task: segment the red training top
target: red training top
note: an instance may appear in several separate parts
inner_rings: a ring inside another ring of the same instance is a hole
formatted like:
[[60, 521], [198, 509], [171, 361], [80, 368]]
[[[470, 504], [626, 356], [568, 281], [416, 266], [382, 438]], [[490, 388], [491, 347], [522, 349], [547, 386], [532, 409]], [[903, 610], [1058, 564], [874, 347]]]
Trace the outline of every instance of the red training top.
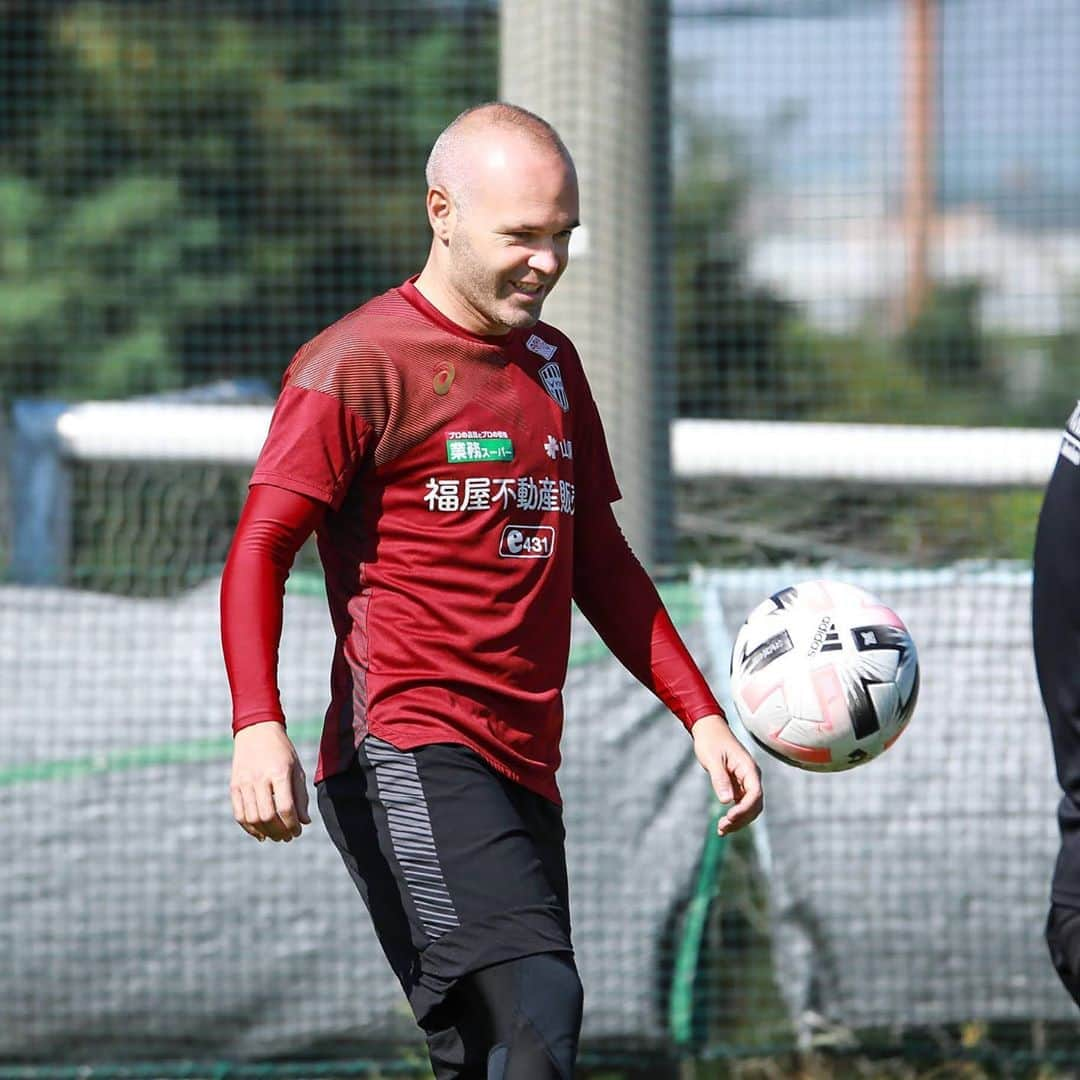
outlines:
[[288, 368], [222, 582], [222, 636], [234, 703], [234, 730], [265, 720], [284, 721], [275, 682], [284, 580], [297, 550], [315, 528], [337, 640], [316, 780], [343, 770], [368, 730], [403, 750], [439, 741], [468, 745], [500, 772], [555, 802], [560, 801], [556, 782], [573, 598], [623, 664], [691, 727], [695, 719], [722, 712], [670, 622], [654, 587], [625, 542], [609, 505], [619, 496], [598, 414], [574, 347], [562, 333], [544, 323], [492, 339], [473, 335], [444, 318], [409, 281], [350, 313], [301, 348]]

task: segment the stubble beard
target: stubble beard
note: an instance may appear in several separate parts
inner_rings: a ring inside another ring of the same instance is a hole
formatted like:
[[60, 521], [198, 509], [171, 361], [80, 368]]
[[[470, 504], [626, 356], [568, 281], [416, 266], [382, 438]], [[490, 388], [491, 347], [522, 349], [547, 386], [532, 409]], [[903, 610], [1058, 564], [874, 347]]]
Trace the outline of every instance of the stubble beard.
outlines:
[[487, 269], [468, 240], [459, 231], [451, 240], [450, 247], [451, 263], [454, 273], [454, 286], [470, 308], [499, 329], [495, 333], [531, 327], [538, 321], [540, 312], [518, 307], [507, 300], [500, 302], [500, 293], [509, 280]]

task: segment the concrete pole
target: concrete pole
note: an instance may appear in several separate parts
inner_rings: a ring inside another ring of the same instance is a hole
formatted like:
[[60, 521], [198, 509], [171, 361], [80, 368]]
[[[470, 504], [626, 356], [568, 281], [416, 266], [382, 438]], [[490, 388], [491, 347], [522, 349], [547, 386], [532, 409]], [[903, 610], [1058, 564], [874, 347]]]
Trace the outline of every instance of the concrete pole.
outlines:
[[569, 270], [545, 307], [543, 318], [570, 335], [581, 354], [604, 423], [623, 498], [615, 507], [621, 525], [641, 561], [652, 568], [673, 558], [672, 499], [668, 434], [675, 396], [669, 253], [669, 152], [668, 3], [655, 0], [502, 0], [500, 15], [500, 98], [539, 113], [559, 131], [575, 159], [581, 187], [582, 228], [572, 247]]

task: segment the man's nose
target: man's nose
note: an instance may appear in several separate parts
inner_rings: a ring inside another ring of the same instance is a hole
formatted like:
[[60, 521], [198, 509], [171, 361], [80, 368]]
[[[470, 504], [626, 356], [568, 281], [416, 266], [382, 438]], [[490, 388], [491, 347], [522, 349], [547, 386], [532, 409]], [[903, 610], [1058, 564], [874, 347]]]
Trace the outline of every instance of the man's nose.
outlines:
[[545, 244], [535, 249], [528, 262], [529, 267], [545, 275], [553, 275], [560, 269], [560, 261], [553, 245]]

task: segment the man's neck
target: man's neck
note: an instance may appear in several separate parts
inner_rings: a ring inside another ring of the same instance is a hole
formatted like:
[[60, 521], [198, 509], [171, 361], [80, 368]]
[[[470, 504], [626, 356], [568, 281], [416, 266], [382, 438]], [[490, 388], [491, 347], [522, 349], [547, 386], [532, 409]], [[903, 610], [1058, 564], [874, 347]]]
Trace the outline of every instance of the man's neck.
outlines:
[[437, 270], [433, 269], [429, 260], [413, 284], [417, 291], [444, 317], [468, 332], [483, 337], [498, 336], [506, 333], [507, 328], [503, 327], [494, 328], [482, 323], [475, 313], [460, 302], [452, 291], [445, 285], [445, 280]]

